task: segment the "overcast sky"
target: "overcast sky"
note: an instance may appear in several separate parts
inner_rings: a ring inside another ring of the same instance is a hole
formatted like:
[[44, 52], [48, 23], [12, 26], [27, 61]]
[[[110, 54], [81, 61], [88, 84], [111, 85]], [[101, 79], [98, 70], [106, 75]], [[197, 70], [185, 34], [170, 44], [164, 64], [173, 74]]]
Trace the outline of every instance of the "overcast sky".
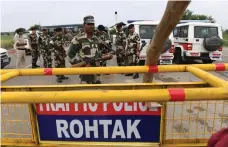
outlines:
[[[1, 31], [14, 31], [16, 28], [23, 27], [27, 29], [32, 25], [36, 24], [47, 25], [73, 24], [82, 23], [84, 15], [92, 15], [95, 17], [96, 25], [102, 24], [109, 26], [115, 24], [115, 17], [114, 12], [117, 11], [118, 13], [118, 21], [125, 21], [134, 19], [147, 20], [160, 20], [166, 7], [167, 1], [163, 0], [157, 1], [142, 1], [144, 0], [136, 1], [131, 0], [125, 1], [104, 0], [76, 1], [72, 1], [62, 0], [64, 1], [49, 0], [43, 1], [45, 0], [29, 0], [25, 1], [17, 0], [1, 0]], [[227, 17], [228, 11], [228, 1], [202, 1], [192, 0], [191, 4], [189, 5], [189, 9], [193, 10], [195, 14], [203, 14], [212, 15], [216, 20], [219, 23], [225, 28], [228, 29], [228, 21]]]

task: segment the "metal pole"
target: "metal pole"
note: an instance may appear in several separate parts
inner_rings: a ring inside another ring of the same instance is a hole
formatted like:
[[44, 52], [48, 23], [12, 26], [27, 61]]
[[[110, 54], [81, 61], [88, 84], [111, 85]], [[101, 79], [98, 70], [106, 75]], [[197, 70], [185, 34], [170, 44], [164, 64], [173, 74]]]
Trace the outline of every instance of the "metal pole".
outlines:
[[227, 88], [173, 88], [171, 89], [164, 89], [142, 90], [105, 90], [81, 91], [58, 91], [52, 92], [54, 91], [47, 92], [43, 91], [37, 92], [2, 92], [2, 98], [1, 100], [2, 104], [27, 103], [88, 103], [111, 102], [156, 102], [179, 101], [186, 101], [209, 100], [228, 100], [228, 92]]
[[117, 25], [117, 11], [115, 11], [115, 22]]
[[[9, 69], [1, 70], [1, 74], [6, 75], [4, 74], [10, 72], [14, 71], [18, 71], [20, 72], [20, 76], [27, 76], [46, 75], [60, 75], [64, 74], [67, 75], [86, 74], [90, 73], [91, 74], [111, 74], [130, 73], [148, 73], [167, 72], [185, 72], [187, 67], [191, 66], [194, 67], [207, 71], [223, 71], [228, 70], [228, 64], [219, 64], [214, 64], [202, 65], [196, 64], [194, 65], [171, 65], [151, 66], [131, 66], [119, 67], [115, 66], [107, 67], [93, 67], [73, 68], [50, 68], [28, 69], [19, 69], [21, 70], [13, 69]], [[217, 67], [223, 67], [222, 70]]]

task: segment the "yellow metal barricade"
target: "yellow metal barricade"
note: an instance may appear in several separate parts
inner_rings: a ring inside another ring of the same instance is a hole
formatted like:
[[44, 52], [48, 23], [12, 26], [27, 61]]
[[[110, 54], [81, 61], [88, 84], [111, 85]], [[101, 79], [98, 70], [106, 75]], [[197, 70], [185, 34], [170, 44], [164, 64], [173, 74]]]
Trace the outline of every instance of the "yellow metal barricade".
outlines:
[[[190, 72], [204, 81], [202, 82], [152, 83], [118, 84], [84, 85], [82, 84], [76, 85], [51, 85], [47, 86], [43, 85], [37, 86], [2, 86], [2, 103], [1, 107], [2, 115], [2, 123], [1, 140], [3, 145], [34, 146], [85, 146], [184, 146], [205, 146], [209, 137], [218, 130], [228, 125], [228, 82], [221, 79], [210, 74], [204, 71], [223, 71], [228, 70], [228, 64], [210, 64], [205, 65], [186, 65], [130, 67], [110, 67], [62, 69], [37, 69], [5, 70], [1, 70], [1, 83], [17, 76], [42, 75], [57, 75], [66, 74], [70, 75], [92, 73], [90, 74], [121, 73], [128, 73], [163, 72]], [[161, 136], [160, 143], [130, 142], [119, 143], [115, 142], [74, 142], [70, 143], [62, 142], [45, 142], [40, 140], [34, 103], [88, 103], [111, 102], [158, 102], [162, 104]]]

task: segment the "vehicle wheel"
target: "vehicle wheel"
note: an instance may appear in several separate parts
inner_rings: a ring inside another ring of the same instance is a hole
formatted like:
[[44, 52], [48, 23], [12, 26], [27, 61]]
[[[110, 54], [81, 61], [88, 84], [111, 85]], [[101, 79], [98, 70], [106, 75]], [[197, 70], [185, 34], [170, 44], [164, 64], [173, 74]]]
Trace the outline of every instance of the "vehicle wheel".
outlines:
[[177, 49], [174, 54], [174, 62], [177, 64], [182, 64], [183, 62], [183, 60], [181, 54], [181, 50], [179, 49]]
[[205, 64], [209, 64], [214, 62], [214, 61], [210, 59], [205, 59], [207, 60], [203, 60], [201, 61]]

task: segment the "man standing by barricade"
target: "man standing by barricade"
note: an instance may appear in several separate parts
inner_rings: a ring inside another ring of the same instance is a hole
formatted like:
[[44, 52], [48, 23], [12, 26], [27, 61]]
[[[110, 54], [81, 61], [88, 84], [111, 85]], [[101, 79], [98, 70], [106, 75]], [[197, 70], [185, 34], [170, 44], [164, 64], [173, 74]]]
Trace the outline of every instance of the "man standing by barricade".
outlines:
[[117, 55], [116, 54], [117, 58], [117, 62], [118, 66], [124, 66], [125, 64], [125, 55], [126, 39], [126, 35], [122, 30], [123, 23], [118, 23], [116, 27], [117, 31], [116, 36], [116, 40], [115, 40]]
[[[134, 25], [132, 24], [128, 26], [129, 34], [127, 38], [127, 51], [126, 49], [127, 55], [127, 65], [130, 66], [134, 66], [138, 65], [139, 60], [138, 60], [137, 56], [139, 56], [140, 41], [140, 37], [139, 36], [135, 31]], [[133, 79], [139, 78], [139, 74], [137, 72], [133, 77]], [[126, 76], [131, 76], [134, 74], [126, 74]]]
[[18, 69], [19, 69], [25, 65], [26, 60], [25, 47], [27, 44], [23, 35], [23, 31], [22, 29], [18, 29], [17, 28], [16, 33], [13, 39], [14, 41], [14, 48], [15, 48], [17, 52], [16, 67]]
[[[54, 56], [55, 67], [58, 68], [65, 68], [65, 62], [66, 52], [63, 46], [64, 46], [64, 42], [65, 42], [62, 30], [62, 28], [56, 28], [55, 31], [56, 32], [50, 43], [51, 45], [51, 46]], [[69, 79], [69, 78], [63, 75], [57, 75], [57, 80], [55, 80], [59, 83], [62, 83], [62, 79], [63, 80]]]
[[47, 33], [47, 31], [45, 28], [42, 30], [42, 34], [39, 36], [38, 41], [39, 48], [41, 52], [43, 59], [43, 64], [45, 65], [42, 65], [46, 68], [51, 68], [52, 66], [51, 50], [50, 45], [50, 37]]
[[33, 27], [31, 28], [32, 32], [29, 36], [29, 42], [31, 50], [32, 58], [32, 68], [34, 68], [41, 67], [37, 65], [37, 61], [39, 56], [38, 43], [38, 36], [36, 32], [36, 28]]

